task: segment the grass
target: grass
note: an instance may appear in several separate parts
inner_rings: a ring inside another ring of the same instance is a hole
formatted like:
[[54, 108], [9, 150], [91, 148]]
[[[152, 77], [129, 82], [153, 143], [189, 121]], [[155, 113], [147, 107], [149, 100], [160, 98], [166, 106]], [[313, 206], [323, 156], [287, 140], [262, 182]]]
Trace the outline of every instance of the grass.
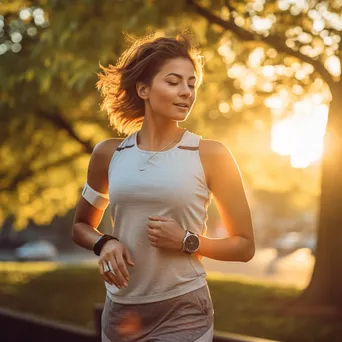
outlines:
[[[342, 328], [338, 320], [334, 321], [316, 317], [298, 316], [291, 315], [281, 309], [298, 296], [300, 290], [296, 288], [286, 287], [248, 280], [247, 278], [209, 274], [207, 278], [215, 310], [215, 330], [224, 331], [284, 341], [298, 341], [333, 342], [342, 341]], [[96, 267], [88, 265], [70, 266], [61, 266], [54, 263], [23, 263], [8, 262], [0, 264], [0, 306], [8, 308], [21, 312], [25, 312], [94, 330], [94, 302], [102, 303], [105, 296], [104, 286]]]

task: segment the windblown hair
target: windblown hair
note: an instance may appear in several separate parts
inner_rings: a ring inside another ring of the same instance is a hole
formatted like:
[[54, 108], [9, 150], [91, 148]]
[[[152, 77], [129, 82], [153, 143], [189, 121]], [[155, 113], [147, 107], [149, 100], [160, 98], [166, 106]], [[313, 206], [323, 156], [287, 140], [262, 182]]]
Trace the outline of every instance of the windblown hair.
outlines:
[[136, 83], [140, 81], [148, 85], [151, 85], [153, 78], [160, 70], [165, 62], [170, 59], [179, 57], [188, 58], [193, 64], [197, 79], [196, 88], [201, 84], [203, 75], [203, 64], [200, 52], [197, 47], [191, 45], [189, 38], [184, 34], [180, 34], [175, 38], [169, 38], [163, 37], [155, 38], [150, 35], [134, 40], [130, 47], [124, 51], [118, 60], [115, 66], [111, 65], [106, 68], [100, 65], [105, 74], [98, 73], [99, 79], [96, 85], [103, 98], [101, 105], [101, 109], [107, 112], [111, 126], [121, 133], [128, 135], [138, 131], [141, 127], [143, 122], [145, 109], [144, 100], [139, 97], [136, 90]]

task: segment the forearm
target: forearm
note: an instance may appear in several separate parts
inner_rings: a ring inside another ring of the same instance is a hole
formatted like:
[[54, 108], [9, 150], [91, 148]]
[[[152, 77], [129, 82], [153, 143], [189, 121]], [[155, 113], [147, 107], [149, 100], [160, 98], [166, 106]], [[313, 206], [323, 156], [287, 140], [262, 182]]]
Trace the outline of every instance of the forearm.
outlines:
[[254, 241], [248, 239], [243, 237], [237, 236], [222, 238], [211, 238], [204, 236], [199, 236], [200, 240], [200, 247], [196, 253], [208, 258], [225, 261], [239, 261], [246, 262], [250, 260], [254, 255], [255, 250]]
[[103, 234], [88, 224], [82, 222], [78, 222], [78, 223], [73, 224], [72, 231], [72, 239], [74, 243], [89, 250], [92, 250], [94, 244], [100, 236], [104, 235]]

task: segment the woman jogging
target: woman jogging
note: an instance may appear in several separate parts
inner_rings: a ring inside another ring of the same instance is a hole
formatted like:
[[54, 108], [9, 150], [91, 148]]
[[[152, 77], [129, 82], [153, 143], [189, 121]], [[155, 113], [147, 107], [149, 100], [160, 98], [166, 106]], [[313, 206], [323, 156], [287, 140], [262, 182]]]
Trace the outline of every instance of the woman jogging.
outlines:
[[[99, 270], [105, 282], [107, 293], [102, 319], [102, 341], [183, 342], [210, 342], [213, 337], [213, 307], [205, 277], [206, 273], [201, 262], [202, 256], [223, 261], [249, 261], [254, 255], [254, 238], [251, 217], [239, 169], [233, 157], [225, 145], [215, 140], [205, 140], [198, 135], [178, 126], [178, 122], [184, 122], [190, 113], [196, 98], [196, 92], [202, 81], [202, 61], [198, 51], [183, 34], [175, 38], [155, 38], [150, 36], [135, 40], [119, 59], [116, 65], [104, 68], [97, 85], [103, 97], [102, 108], [107, 111], [112, 126], [128, 137], [108, 139], [97, 144], [91, 156], [86, 183], [76, 209], [72, 231], [73, 241], [99, 255]], [[221, 217], [228, 234], [225, 238], [206, 238], [207, 208], [213, 196], [216, 201]], [[97, 229], [108, 203], [113, 224], [112, 235], [103, 235]]]

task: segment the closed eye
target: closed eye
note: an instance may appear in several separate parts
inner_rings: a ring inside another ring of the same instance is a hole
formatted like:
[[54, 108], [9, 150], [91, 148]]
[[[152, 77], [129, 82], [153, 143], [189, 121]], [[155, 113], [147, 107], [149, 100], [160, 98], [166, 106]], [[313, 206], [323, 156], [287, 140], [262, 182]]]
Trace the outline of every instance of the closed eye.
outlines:
[[[169, 84], [174, 86], [178, 85], [178, 83], [168, 82]], [[193, 89], [196, 87], [193, 85], [188, 85], [189, 88]]]

